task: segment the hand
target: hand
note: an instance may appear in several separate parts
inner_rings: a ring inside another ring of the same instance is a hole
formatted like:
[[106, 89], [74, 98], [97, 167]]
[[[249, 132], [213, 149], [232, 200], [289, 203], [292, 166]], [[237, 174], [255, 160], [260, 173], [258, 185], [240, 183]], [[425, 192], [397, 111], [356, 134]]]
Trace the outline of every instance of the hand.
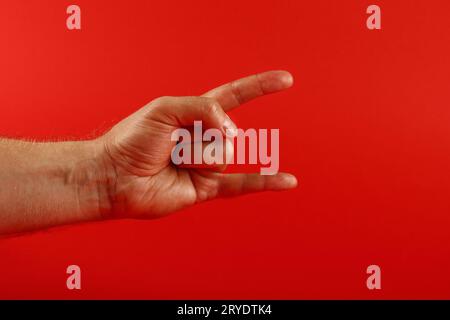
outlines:
[[224, 125], [232, 128], [234, 124], [225, 113], [254, 98], [289, 88], [293, 82], [292, 76], [286, 71], [270, 71], [238, 80], [219, 87], [199, 97], [164, 97], [156, 99], [112, 128], [106, 135], [100, 138], [104, 163], [113, 178], [109, 179], [108, 194], [112, 216], [138, 218], [156, 218], [203, 201], [219, 197], [240, 195], [245, 193], [270, 190], [282, 190], [296, 187], [298, 181], [291, 174], [281, 173], [271, 176], [265, 176], [257, 174], [222, 174], [224, 167], [198, 168], [188, 168], [175, 166], [171, 161], [171, 153], [175, 143], [171, 141], [171, 132], [180, 127], [192, 127], [194, 120], [202, 120], [208, 127], [221, 129]]

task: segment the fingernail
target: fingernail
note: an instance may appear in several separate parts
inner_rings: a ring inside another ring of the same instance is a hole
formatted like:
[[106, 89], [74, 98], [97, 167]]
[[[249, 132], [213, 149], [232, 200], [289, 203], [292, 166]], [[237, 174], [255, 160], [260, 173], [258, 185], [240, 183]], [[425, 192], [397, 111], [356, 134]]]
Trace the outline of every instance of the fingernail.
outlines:
[[294, 81], [292, 74], [291, 74], [287, 72], [283, 77], [282, 80], [285, 86], [287, 87], [291, 87], [293, 85]]
[[224, 122], [223, 126], [223, 130], [226, 135], [230, 137], [236, 137], [238, 133], [238, 130], [236, 124], [227, 116], [226, 120]]
[[286, 183], [289, 188], [294, 188], [298, 186], [298, 181], [297, 179], [294, 175], [290, 174], [285, 174], [284, 177]]

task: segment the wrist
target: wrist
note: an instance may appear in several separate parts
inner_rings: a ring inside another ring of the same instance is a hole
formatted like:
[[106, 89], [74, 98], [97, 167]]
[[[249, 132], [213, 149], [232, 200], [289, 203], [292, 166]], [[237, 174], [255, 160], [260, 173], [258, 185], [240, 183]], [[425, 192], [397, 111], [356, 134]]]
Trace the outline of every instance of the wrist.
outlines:
[[69, 182], [74, 184], [76, 191], [76, 196], [79, 207], [80, 214], [87, 220], [102, 220], [111, 218], [114, 204], [113, 198], [116, 179], [116, 174], [107, 153], [105, 151], [102, 138], [94, 140], [86, 141], [82, 142], [80, 153], [86, 156], [81, 156], [79, 160], [75, 162], [73, 166], [70, 170], [67, 178]]

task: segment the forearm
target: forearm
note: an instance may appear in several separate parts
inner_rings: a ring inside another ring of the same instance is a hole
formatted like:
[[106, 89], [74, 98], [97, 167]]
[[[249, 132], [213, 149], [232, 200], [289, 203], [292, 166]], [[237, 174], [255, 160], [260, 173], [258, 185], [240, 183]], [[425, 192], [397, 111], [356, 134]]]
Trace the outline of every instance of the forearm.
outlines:
[[100, 152], [101, 148], [100, 142], [96, 140], [76, 142], [39, 143], [1, 139], [0, 144], [0, 234], [13, 233], [34, 230], [64, 224], [102, 219], [109, 210], [108, 188], [109, 178], [103, 165]]

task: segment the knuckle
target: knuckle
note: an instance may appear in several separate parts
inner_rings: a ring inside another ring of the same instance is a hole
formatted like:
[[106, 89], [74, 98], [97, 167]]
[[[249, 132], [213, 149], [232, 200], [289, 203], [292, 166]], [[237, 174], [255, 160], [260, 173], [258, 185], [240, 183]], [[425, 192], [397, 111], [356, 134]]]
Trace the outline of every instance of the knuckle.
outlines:
[[153, 100], [150, 104], [154, 107], [161, 107], [167, 104], [172, 98], [173, 97], [167, 96], [162, 96]]
[[205, 103], [203, 104], [205, 112], [211, 114], [218, 114], [220, 111], [220, 106], [216, 99], [210, 98], [205, 98]]

